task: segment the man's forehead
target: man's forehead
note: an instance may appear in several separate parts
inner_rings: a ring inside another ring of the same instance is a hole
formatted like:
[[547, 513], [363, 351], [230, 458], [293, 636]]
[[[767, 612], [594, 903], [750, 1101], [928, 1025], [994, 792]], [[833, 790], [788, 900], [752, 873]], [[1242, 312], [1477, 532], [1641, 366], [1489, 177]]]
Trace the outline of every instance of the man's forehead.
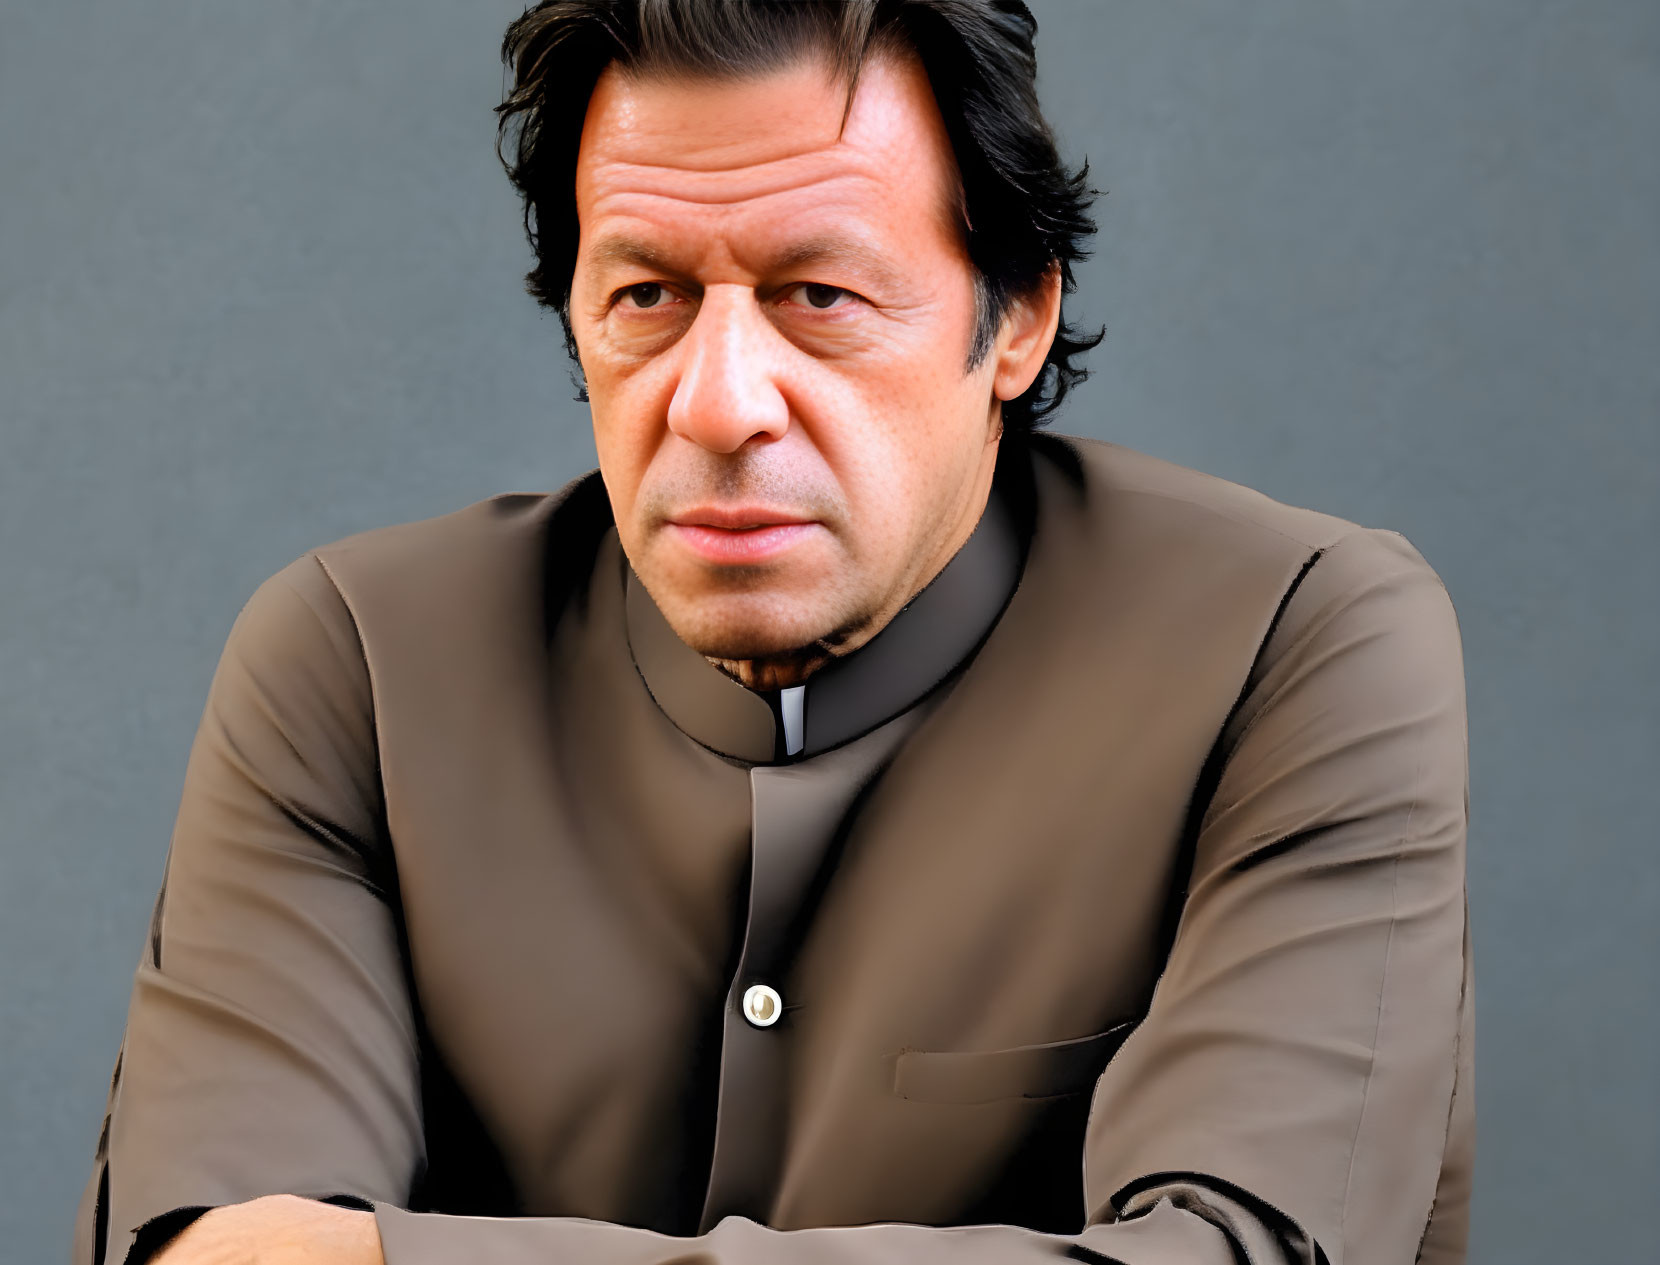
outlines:
[[[754, 74], [724, 78], [701, 76], [633, 73], [612, 62], [601, 74], [590, 97], [582, 128], [579, 164], [613, 162], [672, 166], [680, 170], [718, 172], [736, 167], [820, 153], [847, 143], [843, 123], [848, 111], [847, 85], [818, 61], [804, 60]], [[851, 143], [870, 142], [856, 130]]]
[[591, 204], [617, 199], [659, 197], [690, 204], [716, 207], [804, 193], [825, 200], [858, 196], [865, 185], [871, 193], [903, 181], [908, 171], [915, 178], [915, 164], [884, 160], [884, 156], [836, 145], [804, 150], [787, 150], [769, 143], [766, 152], [740, 156], [728, 149], [729, 161], [720, 166], [689, 164], [669, 146], [657, 152], [637, 145], [629, 157], [601, 145], [586, 153], [576, 172], [576, 197]]
[[608, 182], [621, 169], [680, 176], [686, 187], [715, 189], [748, 172], [761, 180], [825, 178], [856, 171], [870, 178], [897, 177], [914, 180], [922, 170], [953, 165], [949, 138], [920, 62], [884, 54], [863, 65], [849, 98], [847, 81], [818, 59], [799, 60], [769, 71], [732, 78], [637, 75], [612, 64], [602, 73], [590, 98], [582, 127], [576, 167], [576, 180]]
[[[575, 176], [579, 214], [589, 232], [607, 219], [656, 221], [657, 236], [679, 216], [690, 231], [711, 212], [724, 217], [811, 216], [791, 242], [770, 249], [853, 259], [857, 242], [832, 243], [829, 225], [864, 221], [867, 230], [894, 213], [914, 214], [928, 203], [947, 210], [958, 183], [948, 137], [921, 66], [881, 57], [864, 67], [849, 107], [845, 84], [819, 63], [803, 62], [751, 77], [723, 80], [635, 76], [612, 67], [600, 78], [585, 120]], [[621, 260], [625, 243], [606, 247], [608, 260]]]

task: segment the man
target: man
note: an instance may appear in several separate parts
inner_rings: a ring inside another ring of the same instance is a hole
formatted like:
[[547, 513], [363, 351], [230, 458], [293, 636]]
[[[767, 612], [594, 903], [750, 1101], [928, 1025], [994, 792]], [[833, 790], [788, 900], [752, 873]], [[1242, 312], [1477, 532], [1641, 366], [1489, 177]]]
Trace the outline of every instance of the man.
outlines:
[[553, 0], [516, 21], [503, 48], [518, 77], [503, 111], [538, 259], [529, 289], [562, 315], [591, 401], [600, 469], [554, 495], [514, 495], [315, 549], [260, 586], [231, 630], [198, 736], [76, 1240], [76, 1261], [840, 1265], [1088, 1260], [1149, 1264], [1462, 1261], [1471, 1147], [1471, 1010], [1463, 880], [1467, 757], [1458, 624], [1438, 578], [1407, 541], [1123, 449], [1033, 431], [1081, 370], [1060, 306], [1088, 224], [1082, 179], [1062, 169], [1033, 95], [1032, 20], [1018, 2], [746, 4], [698, 0]]

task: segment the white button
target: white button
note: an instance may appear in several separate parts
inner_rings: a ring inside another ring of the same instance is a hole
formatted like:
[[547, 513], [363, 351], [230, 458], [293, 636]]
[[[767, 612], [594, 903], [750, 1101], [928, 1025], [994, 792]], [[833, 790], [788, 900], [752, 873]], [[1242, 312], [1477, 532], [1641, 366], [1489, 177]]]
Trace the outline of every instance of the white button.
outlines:
[[782, 999], [777, 991], [763, 983], [749, 986], [743, 997], [743, 1014], [747, 1021], [756, 1027], [769, 1027], [777, 1021], [782, 1011]]

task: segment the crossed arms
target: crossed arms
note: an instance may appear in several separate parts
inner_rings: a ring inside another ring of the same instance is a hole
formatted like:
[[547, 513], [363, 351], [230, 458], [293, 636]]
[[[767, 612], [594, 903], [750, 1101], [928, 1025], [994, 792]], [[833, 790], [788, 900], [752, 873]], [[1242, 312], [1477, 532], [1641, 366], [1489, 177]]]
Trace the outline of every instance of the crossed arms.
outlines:
[[[574, 1217], [479, 1218], [405, 1209], [425, 1157], [415, 1020], [393, 897], [368, 860], [379, 822], [372, 693], [345, 608], [297, 564], [261, 587], [229, 636], [195, 745], [150, 946], [139, 970], [98, 1164], [77, 1229], [76, 1264], [122, 1262], [140, 1224], [182, 1206], [216, 1207], [160, 1254], [165, 1265], [251, 1260], [266, 1265], [437, 1265], [441, 1262], [760, 1265], [1015, 1265], [1058, 1257], [1139, 1265], [1311, 1262], [1462, 1261], [1461, 1222], [1437, 1236], [1431, 1205], [1463, 1198], [1468, 1169], [1469, 1017], [1464, 884], [1467, 766], [1461, 649], [1452, 606], [1434, 573], [1400, 536], [1363, 529], [1327, 548], [1303, 576], [1217, 749], [1224, 759], [1201, 825], [1180, 926], [1148, 1012], [1096, 1084], [1080, 1166], [1087, 1221], [1076, 1235], [1046, 1234], [1019, 1225], [935, 1226], [889, 1223], [780, 1231], [737, 1217], [691, 1238]], [[359, 1210], [315, 1202], [338, 1194], [358, 1197]]]

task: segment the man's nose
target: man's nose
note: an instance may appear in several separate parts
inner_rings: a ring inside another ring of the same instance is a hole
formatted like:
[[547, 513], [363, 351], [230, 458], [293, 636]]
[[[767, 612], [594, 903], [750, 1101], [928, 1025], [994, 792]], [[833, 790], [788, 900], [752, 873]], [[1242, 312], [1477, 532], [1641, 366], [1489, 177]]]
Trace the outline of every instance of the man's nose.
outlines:
[[685, 363], [669, 406], [668, 427], [673, 433], [712, 451], [730, 454], [755, 437], [782, 438], [789, 425], [789, 407], [777, 384], [779, 335], [758, 307], [753, 292], [742, 286], [714, 286], [705, 291], [696, 316], [681, 340]]

